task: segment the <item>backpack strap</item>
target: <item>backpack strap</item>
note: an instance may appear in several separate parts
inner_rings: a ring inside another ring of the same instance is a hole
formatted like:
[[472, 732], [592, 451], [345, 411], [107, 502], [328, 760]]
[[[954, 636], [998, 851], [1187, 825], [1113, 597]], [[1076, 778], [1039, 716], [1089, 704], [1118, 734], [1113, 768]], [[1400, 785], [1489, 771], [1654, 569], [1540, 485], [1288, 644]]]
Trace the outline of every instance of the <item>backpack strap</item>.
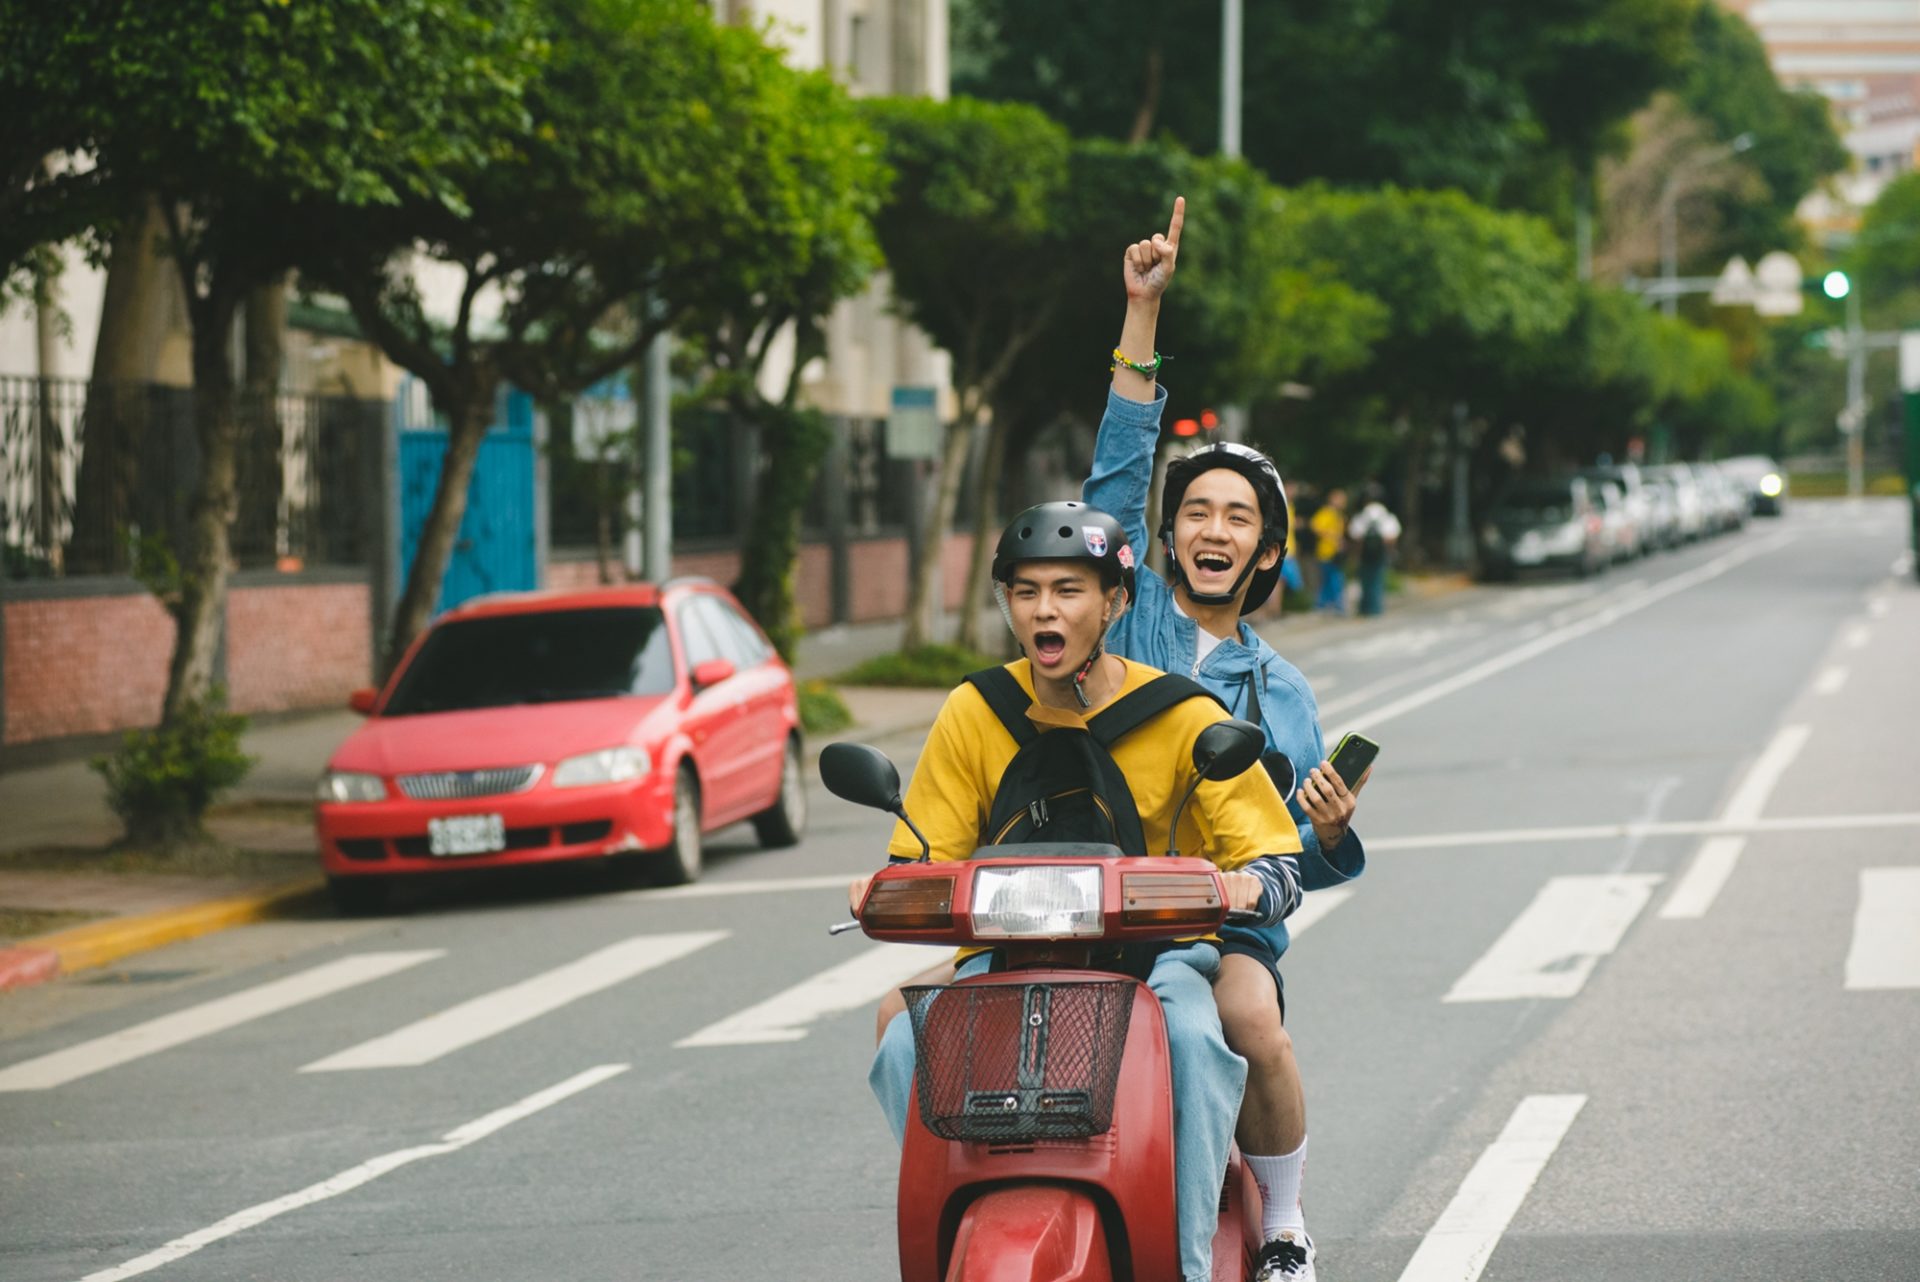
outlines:
[[1175, 674], [1161, 674], [1104, 708], [1088, 720], [1088, 728], [1098, 742], [1108, 749], [1122, 737], [1171, 708], [1193, 697], [1204, 697], [1219, 705], [1224, 713], [1229, 712], [1219, 698], [1197, 682]]
[[1015, 677], [1003, 665], [967, 674], [963, 681], [973, 685], [1018, 745], [1024, 746], [1038, 737], [1039, 732], [1027, 715], [1031, 700]]

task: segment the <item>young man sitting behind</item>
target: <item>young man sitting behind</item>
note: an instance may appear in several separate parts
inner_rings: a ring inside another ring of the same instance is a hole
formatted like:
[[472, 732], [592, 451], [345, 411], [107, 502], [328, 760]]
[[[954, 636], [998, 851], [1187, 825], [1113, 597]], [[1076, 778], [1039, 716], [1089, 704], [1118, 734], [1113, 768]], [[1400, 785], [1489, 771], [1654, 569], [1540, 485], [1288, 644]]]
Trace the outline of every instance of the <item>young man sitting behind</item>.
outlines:
[[[1133, 600], [1134, 552], [1118, 521], [1080, 503], [1050, 503], [1023, 512], [1003, 532], [992, 567], [996, 594], [1024, 655], [1005, 669], [1034, 703], [1027, 714], [1043, 735], [1056, 728], [1078, 728], [1103, 708], [1161, 674], [1105, 652], [1105, 634]], [[1221, 958], [1212, 940], [1184, 941], [1155, 957], [1148, 981], [1165, 1011], [1173, 1080], [1176, 1210], [1183, 1276], [1190, 1282], [1211, 1279], [1211, 1240], [1247, 1064], [1225, 1045], [1210, 985]], [[1232, 779], [1202, 782], [1181, 817], [1174, 846], [1181, 855], [1208, 858], [1223, 870], [1230, 907], [1257, 911], [1264, 922], [1279, 922], [1299, 903], [1295, 827], [1266, 772], [1257, 768]], [[984, 830], [996, 791], [1019, 746], [976, 686], [968, 682], [948, 696], [911, 778], [904, 805], [925, 834], [935, 860], [964, 860], [989, 839]], [[1192, 781], [1191, 747], [1199, 732], [1223, 717], [1217, 702], [1196, 693], [1112, 744], [1111, 757], [1129, 786], [1145, 839], [1145, 855], [1167, 850], [1175, 805]], [[898, 1140], [903, 1138], [912, 1088], [913, 1050], [910, 1020], [899, 1012], [886, 1024], [869, 1078]], [[904, 825], [897, 824], [888, 851], [895, 858], [918, 858], [921, 845]], [[863, 878], [849, 889], [856, 910], [867, 889]], [[962, 976], [983, 967], [986, 953], [961, 965]]]

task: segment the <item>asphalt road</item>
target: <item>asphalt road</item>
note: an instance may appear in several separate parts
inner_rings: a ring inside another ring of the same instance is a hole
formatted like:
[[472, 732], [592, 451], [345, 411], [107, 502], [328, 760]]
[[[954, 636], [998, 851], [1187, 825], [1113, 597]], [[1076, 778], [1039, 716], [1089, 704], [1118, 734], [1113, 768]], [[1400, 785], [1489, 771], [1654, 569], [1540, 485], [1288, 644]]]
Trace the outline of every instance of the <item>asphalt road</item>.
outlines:
[[[1291, 654], [1318, 687], [1329, 733], [1362, 728], [1385, 746], [1359, 817], [1371, 865], [1349, 892], [1314, 895], [1287, 965], [1290, 1019], [1307, 1086], [1311, 1139], [1305, 1206], [1325, 1279], [1920, 1279], [1920, 811], [1908, 728], [1920, 722], [1920, 589], [1892, 568], [1903, 547], [1902, 511], [1890, 504], [1805, 504], [1783, 520], [1582, 582], [1471, 589], [1438, 613], [1316, 630]], [[11, 1282], [155, 1279], [883, 1279], [893, 1274], [893, 1146], [865, 1087], [873, 993], [923, 959], [823, 929], [841, 915], [839, 882], [877, 862], [886, 820], [817, 794], [812, 829], [798, 850], [760, 853], [743, 827], [716, 842], [705, 882], [689, 891], [622, 892], [584, 875], [462, 890], [377, 922], [293, 921], [250, 927], [141, 956], [118, 970], [0, 997], [0, 1276]], [[913, 743], [884, 744], [908, 767]]]

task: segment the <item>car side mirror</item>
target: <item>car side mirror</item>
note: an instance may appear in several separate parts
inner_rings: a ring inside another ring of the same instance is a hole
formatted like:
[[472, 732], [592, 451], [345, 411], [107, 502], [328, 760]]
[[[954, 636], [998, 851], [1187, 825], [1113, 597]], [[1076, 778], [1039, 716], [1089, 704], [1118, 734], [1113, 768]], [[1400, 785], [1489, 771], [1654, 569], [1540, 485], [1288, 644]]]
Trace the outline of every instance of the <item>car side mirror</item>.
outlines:
[[347, 705], [350, 710], [361, 715], [371, 715], [375, 710], [379, 691], [373, 688], [360, 688], [354, 690], [349, 694]]
[[706, 688], [723, 682], [735, 674], [735, 666], [730, 660], [723, 658], [714, 658], [702, 662], [694, 667], [691, 674], [691, 681], [696, 690]]

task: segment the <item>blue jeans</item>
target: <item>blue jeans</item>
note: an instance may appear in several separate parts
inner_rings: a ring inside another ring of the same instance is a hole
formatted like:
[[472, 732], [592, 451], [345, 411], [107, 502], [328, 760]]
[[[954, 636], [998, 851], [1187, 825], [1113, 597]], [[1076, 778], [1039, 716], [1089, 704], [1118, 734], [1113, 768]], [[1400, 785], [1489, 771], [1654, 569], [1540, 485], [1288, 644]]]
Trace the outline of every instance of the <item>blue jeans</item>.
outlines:
[[1375, 564], [1362, 563], [1359, 571], [1361, 588], [1359, 613], [1364, 616], [1375, 616], [1383, 614], [1387, 566], [1386, 561]]
[[[1160, 954], [1147, 982], [1161, 1004], [1167, 1027], [1172, 1075], [1177, 1221], [1181, 1268], [1186, 1282], [1208, 1282], [1212, 1275], [1211, 1242], [1217, 1225], [1219, 1198], [1247, 1074], [1247, 1061], [1226, 1047], [1211, 986], [1220, 969], [1220, 953], [1211, 943], [1197, 943]], [[870, 1069], [869, 1082], [882, 1107], [897, 1143], [903, 1142], [913, 1085], [914, 1051], [910, 1016], [904, 1013], [890, 1021]], [[955, 978], [982, 973], [990, 962], [982, 953], [962, 964]]]
[[1338, 613], [1345, 613], [1346, 574], [1344, 565], [1338, 559], [1322, 562], [1321, 587], [1316, 607]]

